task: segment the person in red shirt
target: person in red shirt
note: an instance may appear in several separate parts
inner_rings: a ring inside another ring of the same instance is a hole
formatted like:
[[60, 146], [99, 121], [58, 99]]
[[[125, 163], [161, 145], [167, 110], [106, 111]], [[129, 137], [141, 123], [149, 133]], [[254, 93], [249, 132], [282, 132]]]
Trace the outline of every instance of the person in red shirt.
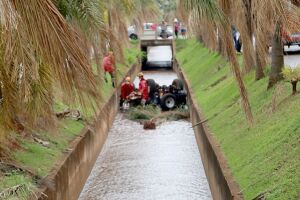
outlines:
[[128, 100], [131, 93], [134, 92], [134, 86], [131, 81], [131, 78], [128, 76], [127, 76], [121, 86], [120, 104], [120, 106], [122, 106], [124, 101]]
[[102, 65], [102, 66], [104, 70], [104, 78], [107, 83], [106, 73], [109, 73], [111, 77], [112, 85], [114, 88], [115, 86], [115, 63], [113, 55], [113, 52], [111, 51], [103, 58]]
[[146, 80], [145, 81], [144, 76], [142, 72], [141, 71], [138, 75], [140, 81], [139, 83], [139, 87], [138, 92], [141, 96], [141, 104], [144, 106], [148, 100], [149, 98], [149, 93], [148, 84]]

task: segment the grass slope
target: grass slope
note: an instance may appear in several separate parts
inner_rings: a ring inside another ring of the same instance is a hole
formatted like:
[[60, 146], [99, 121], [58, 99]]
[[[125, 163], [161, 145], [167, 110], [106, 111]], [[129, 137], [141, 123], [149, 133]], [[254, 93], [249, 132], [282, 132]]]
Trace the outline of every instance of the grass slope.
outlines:
[[[34, 141], [31, 137], [26, 139], [16, 135], [17, 140], [21, 142], [21, 148], [11, 152], [11, 158], [15, 163], [28, 169], [40, 177], [45, 177], [50, 171], [56, 163], [68, 149], [69, 143], [78, 136], [85, 125], [86, 121], [77, 121], [70, 118], [59, 120], [58, 126], [58, 130], [53, 131], [53, 133], [45, 132], [34, 133], [34, 135], [41, 139], [50, 143], [49, 147], [45, 147]], [[22, 196], [16, 195], [12, 195], [10, 199], [26, 199], [28, 195], [37, 183], [34, 179], [25, 173], [19, 170], [14, 170], [2, 174], [0, 169], [0, 192], [6, 189], [20, 184], [24, 184], [24, 194]], [[142, 54], [135, 43], [130, 49], [124, 49], [125, 60], [125, 64], [117, 64], [117, 72], [118, 80], [120, 83], [132, 64], [136, 63], [138, 57], [142, 56]], [[110, 76], [107, 76], [108, 82], [100, 86], [103, 96], [103, 101], [101, 105], [105, 104], [113, 91], [111, 84]], [[81, 109], [78, 105], [77, 109], [81, 110], [84, 118], [88, 121], [93, 118], [94, 113], [92, 108]], [[54, 107], [56, 112], [61, 112], [70, 106], [63, 104], [58, 97]], [[1, 163], [0, 168], [1, 170]]]
[[208, 122], [210, 129], [220, 144], [235, 178], [239, 184], [246, 199], [252, 199], [264, 192], [267, 199], [281, 200], [288, 199], [300, 199], [300, 95], [291, 96], [291, 87], [289, 83], [283, 82], [279, 83], [275, 88], [267, 91], [266, 88], [268, 79], [265, 78], [259, 81], [254, 81], [254, 72], [244, 77], [244, 79], [248, 92], [252, 109], [255, 119], [255, 124], [252, 128], [248, 126], [241, 108], [239, 95], [236, 84], [230, 70], [229, 66], [220, 56], [215, 53], [210, 51], [194, 40], [179, 40], [177, 43], [177, 57], [192, 86], [192, 89], [204, 114], [209, 120]]

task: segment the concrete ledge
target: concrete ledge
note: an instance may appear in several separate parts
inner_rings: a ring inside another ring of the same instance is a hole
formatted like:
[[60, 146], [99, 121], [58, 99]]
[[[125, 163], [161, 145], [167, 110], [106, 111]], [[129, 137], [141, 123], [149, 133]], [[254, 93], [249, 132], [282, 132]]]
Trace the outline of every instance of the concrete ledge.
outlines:
[[[76, 200], [79, 196], [99, 154], [106, 140], [109, 130], [113, 123], [118, 110], [119, 102], [119, 92], [120, 84], [105, 105], [100, 110], [91, 126], [87, 125], [78, 137], [72, 141], [69, 147], [69, 150], [57, 164], [47, 177], [45, 182], [50, 182], [45, 184], [39, 188], [41, 195], [37, 197], [32, 197], [29, 199], [50, 200]], [[133, 77], [140, 71], [140, 65], [134, 65], [128, 72], [127, 74]]]
[[174, 69], [179, 77], [184, 81], [187, 88], [188, 94], [188, 100], [190, 108], [190, 113], [191, 121], [193, 125], [200, 124], [194, 127], [195, 136], [201, 156], [205, 171], [209, 184], [213, 198], [213, 199], [218, 200], [239, 200], [243, 199], [243, 195], [239, 192], [241, 191], [238, 185], [235, 181], [228, 166], [226, 159], [221, 150], [220, 146], [215, 139], [204, 121], [205, 119], [198, 105], [193, 93], [192, 88], [185, 74], [181, 70], [176, 60], [175, 60], [173, 69]]

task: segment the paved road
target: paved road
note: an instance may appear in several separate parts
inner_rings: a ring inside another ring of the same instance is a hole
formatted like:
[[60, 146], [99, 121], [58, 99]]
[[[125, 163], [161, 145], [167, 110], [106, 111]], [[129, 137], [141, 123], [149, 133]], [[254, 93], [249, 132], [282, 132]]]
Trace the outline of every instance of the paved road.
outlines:
[[285, 50], [287, 54], [287, 55], [284, 56], [284, 61], [286, 66], [297, 67], [295, 66], [300, 65], [300, 47], [298, 46], [293, 46], [289, 48], [286, 46], [285, 45]]

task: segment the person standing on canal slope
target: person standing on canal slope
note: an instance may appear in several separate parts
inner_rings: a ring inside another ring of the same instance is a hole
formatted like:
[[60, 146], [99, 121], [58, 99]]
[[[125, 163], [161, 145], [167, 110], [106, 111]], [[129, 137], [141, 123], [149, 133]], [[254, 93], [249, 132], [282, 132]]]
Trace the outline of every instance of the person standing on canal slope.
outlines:
[[138, 75], [140, 81], [139, 83], [139, 87], [138, 92], [140, 96], [141, 94], [141, 104], [144, 106], [148, 100], [149, 98], [149, 93], [148, 84], [146, 80], [144, 79], [144, 75], [141, 71]]
[[112, 87], [115, 87], [115, 62], [114, 58], [113, 53], [111, 50], [103, 59], [102, 64], [102, 66], [104, 70], [104, 78], [106, 83], [107, 81], [106, 73], [109, 73], [111, 77], [112, 85]]

